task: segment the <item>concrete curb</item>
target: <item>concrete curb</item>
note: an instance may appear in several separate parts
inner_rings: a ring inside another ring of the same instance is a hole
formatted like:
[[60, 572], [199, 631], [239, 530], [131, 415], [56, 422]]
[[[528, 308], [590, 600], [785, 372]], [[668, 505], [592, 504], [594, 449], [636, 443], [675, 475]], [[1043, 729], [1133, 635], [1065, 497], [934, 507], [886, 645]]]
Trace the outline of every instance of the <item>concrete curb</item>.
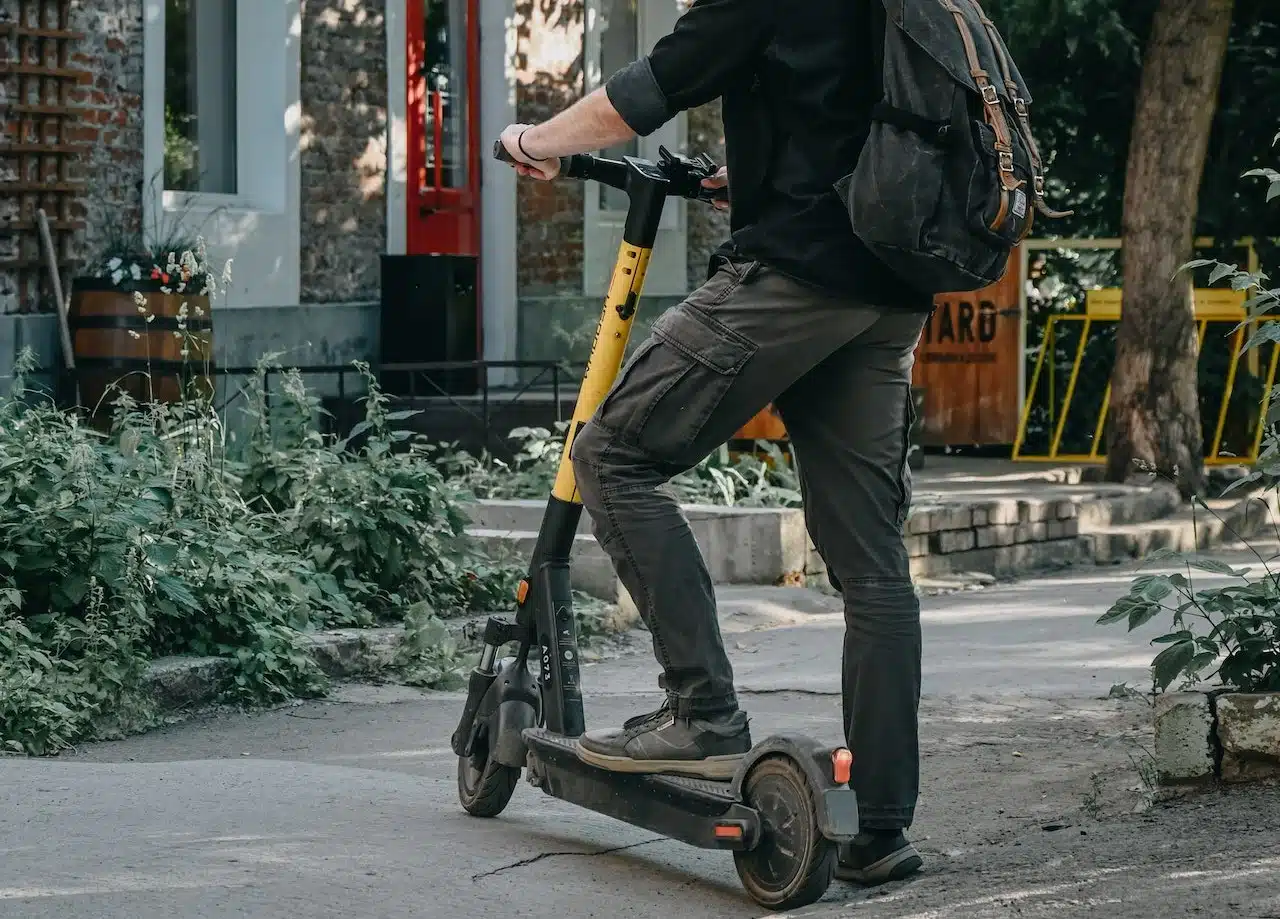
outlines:
[[[405, 637], [404, 629], [400, 626], [365, 629], [334, 629], [302, 636], [304, 649], [331, 679], [348, 679], [384, 672], [394, 661]], [[231, 659], [215, 657], [170, 656], [152, 661], [144, 680], [144, 689], [155, 701], [163, 712], [212, 704], [227, 687], [232, 677]], [[609, 634], [624, 632], [640, 624], [639, 614], [632, 603], [607, 609], [602, 619], [603, 630]], [[444, 619], [447, 631], [456, 641], [475, 640], [490, 614]]]
[[[1159, 482], [1144, 486], [1104, 486], [1071, 494], [1057, 489], [1044, 499], [1023, 497], [950, 500], [920, 496], [909, 512], [905, 528], [912, 573], [916, 578], [978, 573], [1002, 578], [1077, 565], [1116, 563], [1163, 548], [1186, 551], [1214, 546], [1236, 535], [1249, 536], [1277, 517], [1276, 501], [1268, 497], [1246, 496], [1209, 502], [1215, 515], [1183, 508], [1174, 488]], [[684, 510], [714, 583], [724, 585], [795, 585], [825, 581], [826, 566], [809, 537], [802, 510], [790, 508], [747, 508], [688, 505]], [[473, 505], [471, 534], [499, 556], [525, 558], [532, 549], [544, 503], [536, 500], [488, 500]], [[584, 518], [573, 546], [572, 573], [574, 588], [634, 612], [634, 607], [615, 575], [611, 561], [592, 536]]]
[[1223, 689], [1207, 689], [1165, 694], [1157, 699], [1155, 710], [1155, 764], [1160, 790], [1166, 796], [1222, 784], [1280, 783], [1280, 693], [1233, 693]]
[[[212, 703], [227, 687], [232, 677], [232, 662], [229, 658], [182, 656], [171, 656], [152, 661], [144, 680], [145, 689], [165, 712]], [[341, 629], [305, 635], [303, 640], [304, 648], [326, 674], [333, 678], [344, 678], [369, 674], [384, 669], [392, 661], [404, 635], [402, 627], [364, 629]], [[450, 631], [460, 634], [463, 626], [450, 624]]]

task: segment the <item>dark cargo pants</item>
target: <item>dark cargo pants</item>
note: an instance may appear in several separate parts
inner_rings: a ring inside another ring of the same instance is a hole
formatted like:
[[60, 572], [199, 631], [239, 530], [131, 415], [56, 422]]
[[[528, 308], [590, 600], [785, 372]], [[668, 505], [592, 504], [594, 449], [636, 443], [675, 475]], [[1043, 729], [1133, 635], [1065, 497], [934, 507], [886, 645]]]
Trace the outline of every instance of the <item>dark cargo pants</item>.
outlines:
[[664, 687], [678, 715], [709, 715], [737, 708], [732, 671], [719, 632], [712, 581], [681, 509], [659, 486], [707, 457], [770, 401], [779, 409], [797, 455], [808, 530], [843, 595], [846, 623], [842, 678], [845, 730], [855, 760], [852, 778], [866, 828], [905, 828], [911, 824], [918, 788], [917, 714], [920, 690], [920, 615], [901, 532], [912, 493], [906, 458], [911, 417], [910, 374], [925, 314], [873, 308], [808, 287], [756, 262], [724, 262], [706, 284], [658, 318], [649, 337], [640, 343], [593, 419], [578, 434], [571, 454], [581, 495], [600, 542], [650, 629]]

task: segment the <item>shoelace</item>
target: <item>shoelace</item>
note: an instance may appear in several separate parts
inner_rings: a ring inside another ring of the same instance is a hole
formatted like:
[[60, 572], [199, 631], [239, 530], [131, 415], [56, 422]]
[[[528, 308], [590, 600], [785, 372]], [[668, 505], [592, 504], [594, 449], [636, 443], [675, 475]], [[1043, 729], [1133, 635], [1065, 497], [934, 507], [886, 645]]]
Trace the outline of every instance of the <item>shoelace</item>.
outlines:
[[663, 703], [661, 707], [653, 712], [633, 717], [625, 721], [623, 725], [624, 730], [633, 730], [664, 719], [670, 715], [670, 703], [668, 701]]

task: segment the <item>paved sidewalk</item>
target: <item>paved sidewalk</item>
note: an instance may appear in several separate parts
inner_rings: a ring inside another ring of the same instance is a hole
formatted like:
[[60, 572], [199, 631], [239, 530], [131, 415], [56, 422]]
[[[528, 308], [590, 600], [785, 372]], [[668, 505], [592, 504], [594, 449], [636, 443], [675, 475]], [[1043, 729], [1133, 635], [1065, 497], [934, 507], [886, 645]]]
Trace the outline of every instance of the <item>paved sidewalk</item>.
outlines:
[[[170, 919], [245, 916], [261, 919], [388, 919], [484, 915], [497, 909], [528, 917], [636, 919], [743, 919], [763, 913], [744, 896], [727, 855], [698, 851], [546, 798], [524, 785], [500, 819], [465, 818], [455, 801], [454, 759], [446, 746], [461, 697], [393, 687], [347, 685], [333, 699], [260, 714], [214, 713], [142, 737], [90, 746], [59, 760], [0, 759], [0, 917], [20, 919]], [[1259, 790], [1149, 810], [1140, 773], [1150, 728], [1144, 701], [1105, 698], [1112, 682], [1141, 681], [1150, 638], [1091, 625], [1108, 601], [1124, 589], [1126, 573], [1108, 569], [926, 598], [926, 697], [922, 705], [923, 795], [914, 835], [926, 856], [928, 873], [912, 883], [870, 893], [837, 883], [812, 915], [907, 919], [1108, 916], [1142, 919], [1280, 915], [1280, 794]], [[767, 588], [724, 596], [727, 637], [758, 737], [785, 727], [836, 740], [839, 729], [839, 616], [822, 595]], [[632, 633], [619, 655], [584, 671], [590, 724], [610, 725], [657, 702], [644, 633]]]

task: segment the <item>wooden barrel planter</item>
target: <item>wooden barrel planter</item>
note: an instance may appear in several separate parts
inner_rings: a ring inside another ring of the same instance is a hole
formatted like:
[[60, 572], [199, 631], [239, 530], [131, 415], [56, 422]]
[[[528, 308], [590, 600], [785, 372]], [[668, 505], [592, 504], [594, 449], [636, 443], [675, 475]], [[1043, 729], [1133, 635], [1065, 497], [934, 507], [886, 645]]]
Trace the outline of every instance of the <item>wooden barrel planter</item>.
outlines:
[[[79, 389], [79, 403], [95, 428], [106, 430], [110, 425], [116, 401], [122, 391], [141, 404], [178, 402], [185, 399], [210, 399], [213, 392], [213, 332], [208, 296], [162, 292], [160, 281], [127, 281], [119, 286], [100, 278], [80, 278], [75, 280], [68, 318]], [[146, 302], [140, 306], [134, 292], [140, 293]], [[186, 318], [179, 317], [183, 303], [187, 305]]]

